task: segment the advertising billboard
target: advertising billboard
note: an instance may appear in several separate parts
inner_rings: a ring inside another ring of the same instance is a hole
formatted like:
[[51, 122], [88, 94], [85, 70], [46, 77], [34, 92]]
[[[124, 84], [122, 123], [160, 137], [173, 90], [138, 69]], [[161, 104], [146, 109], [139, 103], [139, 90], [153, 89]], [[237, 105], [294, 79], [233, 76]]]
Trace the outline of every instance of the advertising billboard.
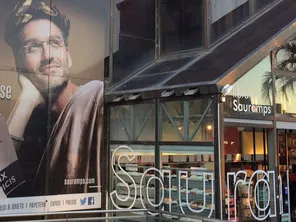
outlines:
[[102, 168], [104, 161], [103, 151], [104, 67], [104, 60], [108, 53], [108, 32], [110, 6], [109, 0], [12, 0], [0, 2], [0, 136], [0, 215], [20, 213], [45, 212], [101, 208], [104, 172]]

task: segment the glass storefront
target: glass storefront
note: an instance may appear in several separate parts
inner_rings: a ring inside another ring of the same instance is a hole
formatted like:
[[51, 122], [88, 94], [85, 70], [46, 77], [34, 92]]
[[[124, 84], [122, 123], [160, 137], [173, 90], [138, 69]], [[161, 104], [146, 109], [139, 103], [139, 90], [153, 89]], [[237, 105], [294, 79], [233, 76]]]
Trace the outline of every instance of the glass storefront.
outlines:
[[[124, 156], [120, 157], [120, 153], [115, 155], [116, 162], [112, 167], [112, 184], [110, 188], [114, 199], [124, 202], [129, 194], [130, 202], [110, 206], [118, 208], [125, 206], [136, 208], [144, 207], [152, 212], [157, 209], [169, 215], [172, 212], [203, 217], [222, 218], [235, 221], [244, 221], [263, 220], [277, 217], [284, 221], [289, 220], [294, 208], [290, 201], [294, 194], [294, 149], [294, 131], [290, 129], [276, 131], [277, 121], [284, 121], [283, 117], [292, 121], [291, 113], [287, 113], [289, 107], [283, 101], [279, 102], [279, 98], [284, 94], [283, 83], [287, 84], [284, 89], [292, 95], [294, 66], [291, 61], [291, 51], [287, 54], [287, 45], [292, 47], [294, 38], [275, 51], [279, 54], [264, 57], [254, 67], [250, 67], [240, 78], [234, 79], [225, 95], [225, 103], [217, 97], [171, 100], [157, 100], [142, 104], [110, 105], [111, 120], [110, 144], [109, 148], [113, 159], [115, 149], [122, 149]], [[217, 121], [218, 112], [217, 101], [221, 101], [223, 125]], [[135, 193], [129, 192], [139, 186], [139, 192]], [[273, 67], [273, 58], [277, 58], [277, 66]], [[219, 140], [221, 144], [223, 150], [219, 150]], [[125, 195], [118, 196], [123, 189]], [[285, 82], [289, 76], [290, 85]], [[273, 77], [277, 82], [272, 85]], [[149, 134], [141, 137], [142, 132]], [[287, 57], [284, 61], [283, 52]], [[220, 209], [219, 203], [224, 203]], [[279, 111], [286, 115], [279, 115]], [[128, 152], [123, 151], [128, 148]]]
[[[111, 194], [112, 208], [119, 209], [124, 207], [143, 208], [151, 210], [161, 210], [168, 213], [175, 213], [216, 218], [214, 200], [218, 190], [215, 181], [215, 176], [214, 133], [215, 126], [214, 121], [213, 98], [206, 99], [181, 101], [169, 101], [130, 105], [116, 106], [110, 106], [110, 121], [111, 128], [110, 141], [110, 150], [112, 165]], [[146, 130], [146, 135], [139, 140], [140, 136], [133, 137], [126, 137], [130, 131], [139, 135]], [[118, 131], [122, 131], [126, 136], [119, 136]], [[125, 114], [119, 115], [119, 110], [124, 110]], [[126, 131], [128, 125], [134, 128]], [[135, 111], [134, 119], [130, 114]], [[122, 138], [119, 143], [118, 138]]]
[[[294, 103], [295, 55], [296, 41], [294, 36], [272, 51], [259, 49], [255, 56], [248, 52], [252, 60], [229, 63], [225, 60], [210, 60], [230, 52], [226, 44], [216, 50], [222, 39], [278, 1], [234, 0], [221, 1], [213, 0], [89, 0], [85, 1], [71, 0], [71, 6], [67, 0], [21, 1], [11, 0], [0, 6], [0, 27], [4, 37], [0, 39], [0, 221], [8, 214], [62, 212], [60, 217], [82, 210], [92, 211], [94, 216], [120, 216], [123, 221], [135, 217], [141, 221], [149, 216], [184, 221], [188, 221], [189, 216], [202, 220], [221, 219], [232, 221], [261, 221], [275, 218], [286, 222], [296, 209], [290, 202], [296, 195], [296, 120], [296, 107]], [[177, 81], [186, 78], [186, 84]], [[230, 90], [222, 91], [226, 84]], [[244, 68], [236, 69], [241, 64]]]

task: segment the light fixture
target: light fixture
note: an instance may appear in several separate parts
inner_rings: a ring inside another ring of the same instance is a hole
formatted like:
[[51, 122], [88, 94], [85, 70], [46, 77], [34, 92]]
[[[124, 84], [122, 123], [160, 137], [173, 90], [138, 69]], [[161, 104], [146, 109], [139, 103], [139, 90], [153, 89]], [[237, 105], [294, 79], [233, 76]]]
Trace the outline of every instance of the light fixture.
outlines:
[[212, 130], [213, 126], [212, 128], [212, 124], [208, 124], [207, 126], [207, 130]]
[[198, 88], [195, 88], [191, 89], [187, 89], [184, 93], [184, 95], [188, 96], [193, 95], [198, 92]]
[[161, 93], [161, 97], [169, 97], [173, 95], [174, 94], [174, 90], [166, 90]]
[[237, 127], [238, 131], [240, 131], [240, 132], [244, 130], [244, 127]]
[[140, 97], [140, 93], [136, 93], [138, 94], [133, 94], [128, 96], [128, 100], [135, 100], [139, 98]]
[[178, 127], [178, 130], [182, 130], [183, 129], [183, 125], [181, 123]]
[[225, 96], [229, 94], [233, 88], [233, 86], [228, 84], [226, 85], [221, 89], [221, 93]]
[[220, 102], [225, 103], [226, 102], [226, 98], [225, 95], [222, 94], [220, 97]]
[[113, 102], [118, 102], [123, 100], [124, 98], [124, 96], [122, 95], [120, 96], [116, 96], [113, 100]]

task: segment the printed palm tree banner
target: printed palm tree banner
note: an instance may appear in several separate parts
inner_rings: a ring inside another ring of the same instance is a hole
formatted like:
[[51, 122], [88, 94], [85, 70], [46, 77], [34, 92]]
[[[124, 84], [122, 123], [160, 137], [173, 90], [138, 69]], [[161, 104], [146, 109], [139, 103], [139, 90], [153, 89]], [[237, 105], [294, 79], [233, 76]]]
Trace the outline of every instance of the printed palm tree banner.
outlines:
[[[281, 103], [281, 112], [286, 113], [288, 108], [290, 112], [292, 107], [294, 108], [291, 102], [291, 97], [295, 95], [295, 88], [294, 84], [296, 83], [296, 36], [295, 36], [283, 44], [279, 47], [272, 51], [271, 58], [272, 70], [274, 70], [275, 76], [275, 95], [277, 102], [275, 103]], [[272, 101], [272, 96], [273, 80], [271, 72], [266, 72], [264, 76], [261, 88], [261, 92], [263, 99], [267, 100], [271, 105]], [[296, 105], [294, 111], [293, 113], [296, 113]]]

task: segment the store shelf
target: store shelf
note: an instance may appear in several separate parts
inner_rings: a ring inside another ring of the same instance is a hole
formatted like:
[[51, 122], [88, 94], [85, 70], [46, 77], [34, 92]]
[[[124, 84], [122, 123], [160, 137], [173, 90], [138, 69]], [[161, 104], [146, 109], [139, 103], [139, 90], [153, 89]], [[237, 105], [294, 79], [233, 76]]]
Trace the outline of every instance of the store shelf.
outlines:
[[[129, 194], [128, 193], [128, 191], [126, 187], [123, 183], [119, 183], [118, 185], [117, 183], [117, 190], [120, 194], [125, 195]], [[149, 198], [154, 198], [155, 194], [155, 189], [152, 187], [148, 187], [148, 192]], [[131, 185], [129, 186], [130, 190], [131, 195], [130, 193], [130, 195], [134, 196], [135, 194], [135, 190], [133, 185]], [[141, 186], [137, 185], [137, 197], [141, 196], [140, 195], [140, 187]], [[143, 193], [146, 192], [147, 189], [146, 188], [144, 192], [144, 188], [142, 185], [142, 191]]]
[[[202, 193], [198, 194], [188, 193], [188, 201], [196, 201], [203, 202], [203, 195]], [[212, 194], [206, 193], [206, 202], [207, 204], [212, 203]], [[172, 199], [178, 199], [179, 193], [177, 190], [176, 191], [172, 191], [171, 194]], [[186, 200], [186, 193], [181, 192], [181, 200], [185, 202]], [[165, 197], [169, 197], [169, 191], [167, 190], [165, 190]]]
[[[213, 146], [161, 146], [161, 163], [166, 166], [161, 167], [164, 170], [169, 170], [172, 175], [165, 174], [163, 182], [164, 188], [164, 199], [163, 203], [164, 211], [169, 211], [169, 202], [172, 206], [171, 211], [177, 213], [182, 213], [180, 207], [180, 200], [186, 214], [190, 214], [202, 217], [208, 217], [211, 211], [212, 200], [215, 194], [212, 185], [214, 186], [214, 179], [209, 176], [204, 177], [202, 173], [213, 173], [214, 163], [214, 150]], [[115, 163], [114, 168], [117, 172], [118, 176], [128, 184], [132, 197], [135, 193], [135, 188], [129, 176], [134, 180], [137, 185], [137, 199], [134, 208], [141, 208], [143, 207], [140, 200], [141, 197], [146, 205], [147, 204], [146, 195], [146, 189], [148, 189], [148, 196], [152, 203], [154, 201], [156, 180], [151, 180], [147, 188], [147, 183], [150, 178], [154, 176], [154, 172], [150, 171], [143, 177], [144, 173], [148, 168], [153, 167], [154, 161], [151, 155], [151, 146], [146, 146], [134, 145], [129, 147], [131, 147], [137, 156], [133, 162], [135, 163], [130, 165], [127, 159], [125, 164], [121, 164], [125, 171], [126, 172], [120, 171]], [[116, 187], [117, 192], [125, 198], [128, 194], [126, 186], [117, 178], [113, 176], [113, 187]], [[185, 188], [186, 188], [186, 179], [188, 183], [188, 189], [187, 193], [188, 197], [188, 204], [195, 210], [201, 210], [200, 205], [204, 202], [203, 198], [204, 192], [203, 186], [205, 182], [205, 200], [206, 208], [200, 213], [194, 213], [188, 208], [187, 204]], [[179, 200], [179, 192], [177, 189], [179, 181], [178, 176], [178, 170], [187, 171], [188, 173], [188, 180], [183, 173], [180, 179], [180, 195], [181, 199]], [[122, 207], [130, 207], [134, 199], [130, 198], [127, 202], [115, 202]], [[143, 184], [141, 184], [143, 189], [142, 197], [140, 196], [140, 183], [143, 178]], [[128, 155], [128, 152], [121, 152], [120, 154]], [[215, 217], [215, 212], [213, 212], [211, 217]], [[171, 196], [169, 200], [169, 191], [171, 191]], [[183, 164], [187, 168], [181, 168]], [[169, 180], [171, 185], [169, 188]]]

